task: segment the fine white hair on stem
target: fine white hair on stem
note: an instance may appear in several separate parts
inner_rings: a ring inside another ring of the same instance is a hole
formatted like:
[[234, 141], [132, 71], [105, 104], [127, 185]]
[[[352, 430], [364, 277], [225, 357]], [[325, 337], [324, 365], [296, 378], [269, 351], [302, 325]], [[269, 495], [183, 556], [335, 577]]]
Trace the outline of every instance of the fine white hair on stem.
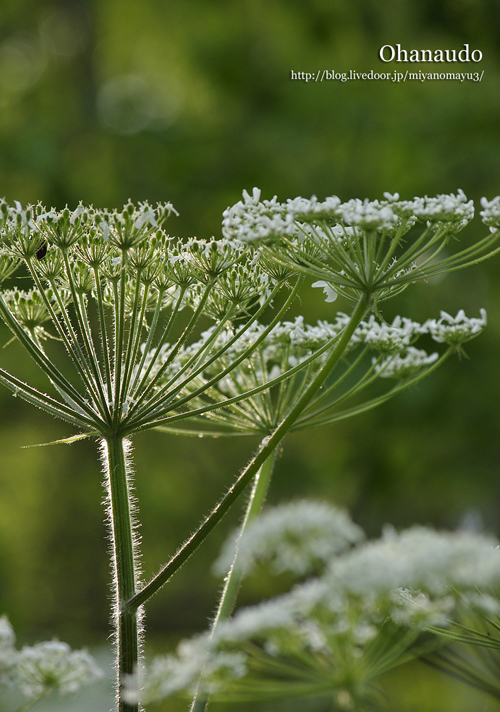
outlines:
[[[111, 587], [113, 597], [112, 610], [113, 642], [116, 651], [118, 650], [119, 642], [119, 620], [121, 609], [125, 601], [119, 601], [119, 583], [118, 578], [114, 518], [116, 514], [112, 505], [109, 446], [104, 438], [100, 443], [100, 452], [104, 476], [105, 497], [104, 501], [108, 530], [108, 536], [112, 578]], [[140, 536], [138, 532], [137, 505], [137, 500], [134, 494], [133, 479], [133, 470], [131, 460], [132, 445], [130, 439], [123, 439], [123, 445], [124, 463], [125, 463], [129, 513], [132, 532], [134, 572], [135, 576], [134, 589], [137, 590], [140, 583], [141, 565], [139, 552]], [[140, 606], [136, 611], [138, 646], [139, 652], [137, 666], [139, 670], [142, 664], [144, 640], [144, 607]], [[115, 658], [115, 668], [118, 674], [118, 654]], [[119, 700], [118, 695], [121, 690], [117, 689], [117, 703]]]

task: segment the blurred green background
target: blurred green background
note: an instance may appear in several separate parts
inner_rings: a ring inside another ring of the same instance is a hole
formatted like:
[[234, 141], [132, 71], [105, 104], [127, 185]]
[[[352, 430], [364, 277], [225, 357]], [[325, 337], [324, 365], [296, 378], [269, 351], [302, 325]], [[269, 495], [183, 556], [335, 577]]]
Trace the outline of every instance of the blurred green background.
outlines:
[[[0, 191], [7, 199], [74, 207], [80, 200], [100, 206], [117, 207], [127, 200], [171, 200], [181, 214], [168, 227], [176, 235], [219, 236], [221, 211], [256, 184], [265, 196], [380, 197], [384, 191], [399, 192], [402, 197], [464, 190], [473, 199], [500, 194], [500, 6], [496, 0], [308, 0], [255, 0], [167, 3], [156, 0], [45, 1], [3, 0], [0, 11]], [[345, 506], [370, 535], [377, 536], [385, 521], [403, 527], [415, 522], [450, 528], [473, 526], [500, 534], [499, 425], [500, 257], [434, 284], [415, 285], [383, 309], [388, 320], [398, 313], [421, 320], [463, 307], [471, 317], [488, 308], [489, 329], [466, 348], [469, 359], [454, 359], [418, 387], [373, 412], [338, 425], [288, 437], [268, 498], [271, 503], [303, 496], [327, 499]], [[21, 447], [71, 435], [71, 431], [0, 390], [0, 610], [8, 614], [23, 643], [58, 636], [75, 646], [104, 644], [109, 632], [109, 572], [101, 477], [94, 443], [31, 449]], [[196, 525], [233, 478], [258, 443], [252, 440], [220, 441], [182, 439], [149, 432], [134, 441], [145, 573], [149, 577]], [[147, 610], [150, 651], [166, 651], [181, 636], [203, 628], [214, 609], [219, 583], [210, 573], [210, 564], [239, 513], [234, 511]], [[389, 710], [472, 712], [496, 708], [489, 700], [414, 667], [387, 684]], [[347, 71], [442, 70], [485, 72], [482, 82], [292, 82], [291, 71]], [[384, 65], [377, 56], [381, 45], [398, 43], [405, 48], [481, 49], [483, 62], [469, 65]], [[17, 344], [1, 350], [0, 365], [33, 382], [44, 383]], [[299, 308], [312, 320], [329, 317], [331, 308], [315, 290], [307, 290]], [[259, 599], [258, 581], [242, 592], [242, 603]], [[478, 219], [468, 231], [478, 237], [484, 232]], [[329, 710], [325, 701], [306, 709]], [[259, 709], [295, 709], [273, 705]], [[3, 328], [0, 343], [10, 338]]]

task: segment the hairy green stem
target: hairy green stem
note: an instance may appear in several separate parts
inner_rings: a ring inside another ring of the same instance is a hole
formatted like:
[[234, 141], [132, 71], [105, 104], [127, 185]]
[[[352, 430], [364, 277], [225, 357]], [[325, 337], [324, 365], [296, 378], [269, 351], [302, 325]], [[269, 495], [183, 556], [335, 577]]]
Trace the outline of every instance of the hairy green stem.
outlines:
[[138, 712], [139, 708], [138, 704], [129, 704], [123, 700], [123, 690], [127, 677], [137, 674], [139, 655], [140, 627], [140, 613], [126, 606], [126, 601], [136, 593], [136, 569], [131, 498], [126, 452], [128, 444], [121, 435], [114, 435], [105, 440], [105, 454], [107, 465], [113, 564], [115, 639], [117, 658], [117, 709], [121, 712]]
[[[212, 625], [211, 634], [213, 636], [220, 621], [229, 618], [233, 612], [241, 582], [244, 572], [237, 568], [237, 561], [240, 542], [246, 528], [260, 513], [267, 493], [276, 457], [276, 449], [263, 464], [256, 475], [241, 528], [236, 541], [233, 561], [226, 577], [217, 612]], [[194, 697], [191, 708], [191, 712], [204, 712], [208, 703], [208, 696], [200, 693], [198, 688]]]
[[33, 708], [36, 704], [46, 696], [47, 692], [45, 690], [39, 695], [38, 695], [27, 702], [15, 711], [18, 712], [27, 712]]
[[276, 457], [276, 449], [263, 464], [255, 477], [254, 482], [244, 518], [236, 543], [234, 556], [232, 564], [227, 576], [217, 612], [212, 629], [214, 631], [219, 621], [230, 617], [233, 611], [242, 577], [242, 573], [235, 568], [239, 550], [239, 545], [242, 535], [249, 524], [259, 515], [265, 500], [274, 466]]

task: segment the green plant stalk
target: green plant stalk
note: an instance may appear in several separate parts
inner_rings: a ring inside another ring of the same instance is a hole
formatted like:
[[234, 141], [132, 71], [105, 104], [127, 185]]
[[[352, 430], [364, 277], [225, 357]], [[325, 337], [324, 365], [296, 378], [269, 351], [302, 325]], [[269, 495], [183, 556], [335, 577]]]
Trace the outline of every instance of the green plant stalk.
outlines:
[[196, 531], [175, 554], [166, 566], [137, 593], [127, 601], [127, 606], [133, 610], [150, 598], [184, 563], [203, 541], [222, 518], [237, 498], [242, 492], [263, 464], [276, 448], [314, 396], [324, 383], [331, 371], [343, 355], [353, 333], [365, 314], [370, 304], [371, 294], [362, 294], [352, 314], [349, 322], [337, 344], [321, 369], [303, 394], [271, 435], [263, 440], [257, 454], [250, 462], [220, 501]]
[[110, 525], [112, 542], [114, 601], [115, 639], [117, 658], [117, 709], [121, 712], [139, 712], [139, 704], [128, 704], [121, 697], [126, 676], [136, 675], [139, 661], [140, 615], [138, 611], [126, 606], [126, 601], [136, 592], [136, 564], [130, 487], [126, 454], [127, 443], [121, 435], [116, 434], [107, 438], [105, 442], [105, 453], [108, 477]]
[[41, 694], [30, 700], [15, 711], [18, 712], [27, 712], [33, 708], [36, 704], [46, 696], [46, 691], [45, 691], [41, 693]]
[[218, 610], [212, 628], [214, 632], [220, 620], [229, 618], [233, 612], [238, 592], [243, 575], [241, 571], [235, 571], [235, 565], [237, 560], [239, 543], [244, 532], [247, 527], [260, 513], [266, 497], [276, 458], [276, 449], [267, 459], [263, 464], [255, 477], [249, 500], [242, 525], [237, 539], [233, 561], [230, 569], [226, 577], [223, 592], [220, 600]]
[[[220, 621], [229, 618], [233, 612], [241, 582], [244, 572], [236, 569], [240, 541], [246, 528], [260, 513], [267, 493], [276, 457], [276, 449], [263, 464], [256, 475], [243, 521], [236, 542], [233, 560], [225, 581], [215, 618], [212, 625], [211, 633], [212, 637]], [[192, 701], [191, 712], [204, 712], [208, 703], [208, 696], [199, 694], [198, 688]]]

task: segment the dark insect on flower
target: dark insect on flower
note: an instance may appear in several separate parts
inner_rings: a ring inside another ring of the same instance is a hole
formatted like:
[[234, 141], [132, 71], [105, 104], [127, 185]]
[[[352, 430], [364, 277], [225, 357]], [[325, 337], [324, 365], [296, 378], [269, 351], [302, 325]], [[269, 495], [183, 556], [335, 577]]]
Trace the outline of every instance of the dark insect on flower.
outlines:
[[39, 261], [40, 260], [44, 258], [47, 252], [47, 242], [45, 239], [36, 253], [36, 257]]

